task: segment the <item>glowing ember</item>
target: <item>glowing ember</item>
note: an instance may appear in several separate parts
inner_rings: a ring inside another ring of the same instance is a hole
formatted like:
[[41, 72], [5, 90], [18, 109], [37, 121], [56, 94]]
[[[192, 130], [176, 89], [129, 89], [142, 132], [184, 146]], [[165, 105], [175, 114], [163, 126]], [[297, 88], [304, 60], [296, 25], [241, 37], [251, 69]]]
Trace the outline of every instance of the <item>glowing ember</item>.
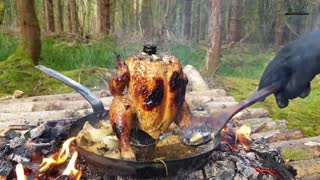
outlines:
[[251, 149], [250, 148], [251, 139], [250, 138], [251, 128], [248, 126], [245, 125], [241, 126], [238, 130], [237, 128], [236, 134], [237, 138], [242, 146], [247, 150]]
[[79, 180], [82, 174], [81, 171], [80, 171], [75, 168], [76, 162], [78, 156], [78, 152], [76, 151], [75, 151], [72, 156], [68, 164], [66, 169], [64, 170], [63, 175], [65, 175], [75, 177], [76, 180]]
[[275, 177], [281, 177], [277, 171], [270, 169], [266, 169], [258, 167], [255, 168], [257, 172], [258, 171], [260, 173], [266, 173], [271, 175]]
[[27, 179], [24, 173], [23, 165], [19, 163], [19, 164], [16, 165], [16, 170], [17, 180], [26, 180]]
[[76, 137], [72, 137], [65, 141], [59, 153], [60, 154], [54, 154], [48, 158], [44, 158], [40, 166], [41, 168], [39, 170], [40, 173], [45, 171], [51, 167], [53, 165], [58, 165], [64, 163], [67, 159], [70, 153], [70, 145], [72, 141], [76, 140]]

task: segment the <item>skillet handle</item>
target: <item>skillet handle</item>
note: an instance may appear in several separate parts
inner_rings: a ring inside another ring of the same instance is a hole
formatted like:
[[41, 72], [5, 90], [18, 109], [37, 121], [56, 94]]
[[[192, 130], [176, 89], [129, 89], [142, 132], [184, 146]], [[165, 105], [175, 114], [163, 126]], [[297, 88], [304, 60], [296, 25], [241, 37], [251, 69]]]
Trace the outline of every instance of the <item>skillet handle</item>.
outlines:
[[70, 87], [79, 93], [90, 103], [92, 107], [94, 112], [97, 113], [98, 117], [99, 118], [101, 118], [103, 115], [104, 117], [104, 112], [105, 110], [103, 104], [98, 97], [97, 97], [88, 89], [79, 83], [73, 80], [54, 70], [41, 65], [38, 65], [37, 68], [48, 75], [62, 82]]

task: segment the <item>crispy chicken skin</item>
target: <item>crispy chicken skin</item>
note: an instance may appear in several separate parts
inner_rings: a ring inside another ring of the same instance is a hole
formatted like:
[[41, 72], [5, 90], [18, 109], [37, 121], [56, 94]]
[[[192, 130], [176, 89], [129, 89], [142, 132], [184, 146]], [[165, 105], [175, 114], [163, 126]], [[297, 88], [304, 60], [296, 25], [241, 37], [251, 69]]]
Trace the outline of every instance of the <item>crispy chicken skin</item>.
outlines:
[[[191, 113], [189, 107], [185, 99], [186, 87], [188, 82], [183, 73], [181, 65], [178, 59], [173, 56], [164, 54], [157, 56], [140, 53], [138, 55], [132, 56], [123, 62], [118, 56], [118, 74], [109, 81], [109, 85], [110, 91], [114, 97], [113, 101], [110, 108], [110, 116], [113, 129], [119, 140], [122, 158], [128, 160], [135, 160], [135, 155], [130, 145], [130, 132], [132, 128], [138, 128], [143, 130], [156, 139], [164, 132], [166, 131], [172, 122], [176, 123], [180, 128], [186, 126], [190, 123]], [[127, 94], [123, 94], [124, 88], [127, 88]]]

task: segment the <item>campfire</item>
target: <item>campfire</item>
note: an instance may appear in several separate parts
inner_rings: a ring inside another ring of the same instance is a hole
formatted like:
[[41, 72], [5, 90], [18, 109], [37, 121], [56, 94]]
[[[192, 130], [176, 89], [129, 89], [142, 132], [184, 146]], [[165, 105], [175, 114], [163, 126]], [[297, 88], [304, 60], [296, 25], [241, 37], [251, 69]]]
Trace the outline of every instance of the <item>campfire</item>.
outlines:
[[[104, 177], [108, 177], [108, 174], [104, 174], [103, 170], [99, 172], [99, 168], [92, 165], [84, 160], [78, 154], [75, 147], [75, 137], [68, 138], [65, 133], [68, 127], [73, 121], [67, 120], [61, 121], [51, 121], [36, 127], [21, 126], [17, 128], [12, 125], [11, 129], [1, 134], [5, 135], [1, 140], [0, 159], [1, 157], [0, 179], [16, 179], [20, 180], [29, 179], [87, 179], [92, 179]], [[239, 177], [250, 179], [256, 179], [260, 178], [271, 179], [292, 179], [293, 175], [287, 170], [289, 169], [282, 161], [279, 151], [276, 149], [270, 149], [263, 138], [254, 141], [250, 139], [250, 133], [251, 129], [247, 126], [238, 127], [235, 122], [230, 122], [221, 132], [222, 138], [218, 147], [211, 155], [207, 164], [205, 164], [198, 170], [198, 178], [209, 178], [204, 174], [199, 172], [206, 172], [210, 164], [210, 171], [213, 171], [216, 176], [224, 179], [224, 177]], [[179, 174], [179, 177], [183, 177], [188, 178], [189, 174]], [[44, 126], [46, 127], [42, 132], [38, 131]]]

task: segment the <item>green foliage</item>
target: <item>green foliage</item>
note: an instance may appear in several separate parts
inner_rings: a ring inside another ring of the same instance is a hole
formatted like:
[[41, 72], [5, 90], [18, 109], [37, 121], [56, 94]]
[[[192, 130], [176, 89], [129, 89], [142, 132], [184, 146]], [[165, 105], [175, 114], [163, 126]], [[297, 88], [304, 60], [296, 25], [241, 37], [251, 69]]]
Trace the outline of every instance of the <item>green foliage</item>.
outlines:
[[18, 39], [16, 37], [10, 36], [5, 35], [0, 33], [0, 62], [4, 60], [11, 54], [14, 52], [18, 43]]
[[0, 84], [1, 88], [0, 95], [12, 94], [14, 90], [18, 90], [16, 89], [22, 90], [27, 94], [31, 94], [33, 89], [31, 88], [36, 86], [36, 84], [38, 79], [41, 79], [42, 76], [40, 72], [36, 70], [34, 66], [30, 57], [29, 57], [21, 51], [17, 51], [5, 60], [1, 62], [0, 63]]
[[262, 51], [249, 45], [247, 49], [236, 49], [231, 51], [227, 51], [222, 54], [224, 54], [221, 60], [221, 64], [218, 72], [220, 76], [229, 77], [238, 77], [254, 79], [259, 79], [263, 71], [264, 67], [266, 67], [267, 63], [274, 57], [274, 52], [270, 51], [272, 50], [266, 51]]
[[205, 66], [205, 63], [206, 49], [203, 48], [199, 46], [194, 45], [190, 45], [181, 43], [171, 43], [166, 50], [165, 48], [164, 51], [167, 51], [175, 56], [181, 61], [183, 65], [191, 64], [192, 65], [198, 69], [202, 71]]
[[[4, 61], [0, 62], [0, 85], [1, 87], [0, 96], [8, 95], [12, 94], [16, 90], [23, 90], [26, 96], [35, 95], [40, 95], [72, 92], [73, 90], [59, 81], [44, 74], [34, 66], [31, 59], [27, 55], [22, 53], [18, 51], [13, 54]], [[113, 72], [103, 68], [87, 68], [75, 70], [62, 72], [65, 75], [86, 86], [90, 88], [98, 87], [99, 88], [105, 88], [106, 80], [111, 78]]]
[[[85, 69], [80, 69], [68, 71], [61, 72], [61, 73], [70, 78], [80, 83], [86, 87], [90, 89], [96, 89], [94, 88], [103, 89], [107, 88], [106, 84], [107, 80], [111, 79], [112, 75], [114, 72], [109, 71], [108, 69], [102, 68], [83, 68]], [[39, 79], [40, 85], [34, 92], [32, 95], [44, 95], [51, 94], [66, 93], [75, 92], [73, 89], [59, 81], [53, 78], [51, 78], [47, 75], [44, 75], [42, 79]]]
[[65, 41], [57, 40], [50, 38], [45, 38], [42, 42], [42, 52], [41, 57], [40, 64], [53, 68], [53, 69], [61, 71], [77, 69], [83, 67], [106, 67], [110, 68], [115, 66], [116, 60], [115, 61], [114, 51], [121, 53], [121, 49], [116, 49], [116, 44], [114, 40], [110, 39], [105, 39], [100, 41], [96, 41], [85, 43], [80, 43], [76, 41]]

